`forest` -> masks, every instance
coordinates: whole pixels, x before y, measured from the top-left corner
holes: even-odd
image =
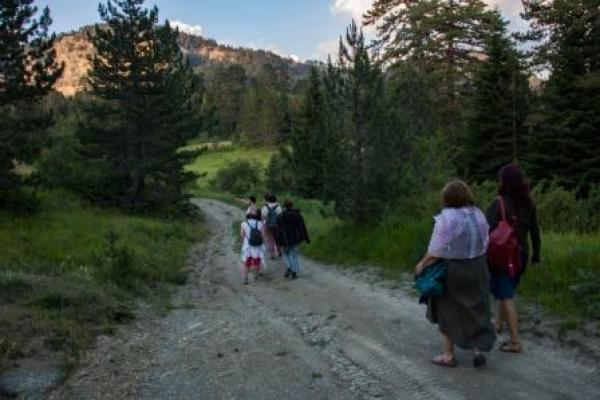
[[[504,17],[481,1],[413,1],[398,9],[396,0],[376,0],[362,21],[353,21],[340,37],[339,51],[324,62],[308,62],[305,76],[292,76],[280,65],[224,64],[201,68],[181,54],[178,31],[160,20],[158,8],[148,8],[143,0],[117,0],[99,4],[101,23],[87,33],[95,49],[83,91],[69,98],[53,90],[65,67],[55,60],[50,10],[37,10],[32,0],[11,0],[0,5],[0,304],[11,305],[10,312],[0,315],[0,368],[22,355],[28,339],[43,331],[52,346],[68,350],[75,361],[98,333],[112,331],[115,324],[131,319],[136,298],[152,299],[166,309],[170,285],[185,283],[185,258],[190,246],[207,235],[202,219],[189,201],[194,196],[216,197],[233,202],[238,198],[270,192],[294,198],[305,214],[314,239],[306,249],[309,256],[332,263],[379,265],[387,277],[400,278],[424,252],[442,185],[455,176],[471,184],[484,211],[496,194],[498,168],[516,162],[527,172],[543,233],[542,265],[525,279],[522,296],[568,319],[572,326],[600,318],[600,15],[597,0],[537,0],[527,2],[523,14],[531,29],[512,34]],[[362,26],[376,30],[376,40],[367,40]]]

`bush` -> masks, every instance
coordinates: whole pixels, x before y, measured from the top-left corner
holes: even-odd
[[[220,169],[217,173],[215,177],[211,182],[211,186],[217,190],[231,193],[238,196],[246,196],[252,193],[260,192],[262,188],[262,167],[258,162],[245,160],[238,160],[227,166]]]
[[[290,162],[291,153],[286,148],[282,148],[279,153],[275,154],[271,159],[267,168],[266,175],[266,185],[269,192],[276,193],[289,193],[294,192],[296,183],[294,174]]]
[[[541,227],[547,231],[562,232],[592,232],[597,231],[600,227],[600,219],[597,218],[598,208],[600,205],[600,191],[598,187],[592,188],[587,199],[578,199],[575,191],[569,191],[559,186],[555,182],[548,184],[543,183],[536,186],[532,192],[532,196],[537,206],[539,219]]]

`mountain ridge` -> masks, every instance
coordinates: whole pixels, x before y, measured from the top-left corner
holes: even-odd
[[[220,66],[236,64],[243,65],[249,76],[257,76],[267,67],[281,79],[295,81],[304,77],[309,73],[310,67],[317,62],[297,62],[268,50],[235,47],[219,44],[216,40],[190,34],[180,31],[178,41],[182,52],[196,71],[210,75],[210,71]],[[63,75],[56,84],[56,90],[66,96],[72,96],[85,89],[84,79],[90,67],[89,57],[93,55],[95,50],[87,35],[95,26],[84,26],[78,30],[60,34],[55,43],[57,61],[65,63],[65,69]]]

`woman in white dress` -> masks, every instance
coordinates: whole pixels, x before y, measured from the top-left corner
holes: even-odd
[[[243,265],[242,270],[243,284],[247,285],[249,272],[253,272],[256,281],[264,267],[265,253],[265,248],[262,234],[263,226],[258,213],[250,213],[246,215],[246,220],[242,222],[240,232],[242,239],[241,260]]]

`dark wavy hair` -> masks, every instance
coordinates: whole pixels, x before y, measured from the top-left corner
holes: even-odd
[[[509,199],[515,208],[523,208],[530,209],[534,206],[530,196],[530,188],[526,180],[523,170],[518,166],[514,164],[508,164],[501,168],[498,174],[500,185],[498,192],[498,194]]]

